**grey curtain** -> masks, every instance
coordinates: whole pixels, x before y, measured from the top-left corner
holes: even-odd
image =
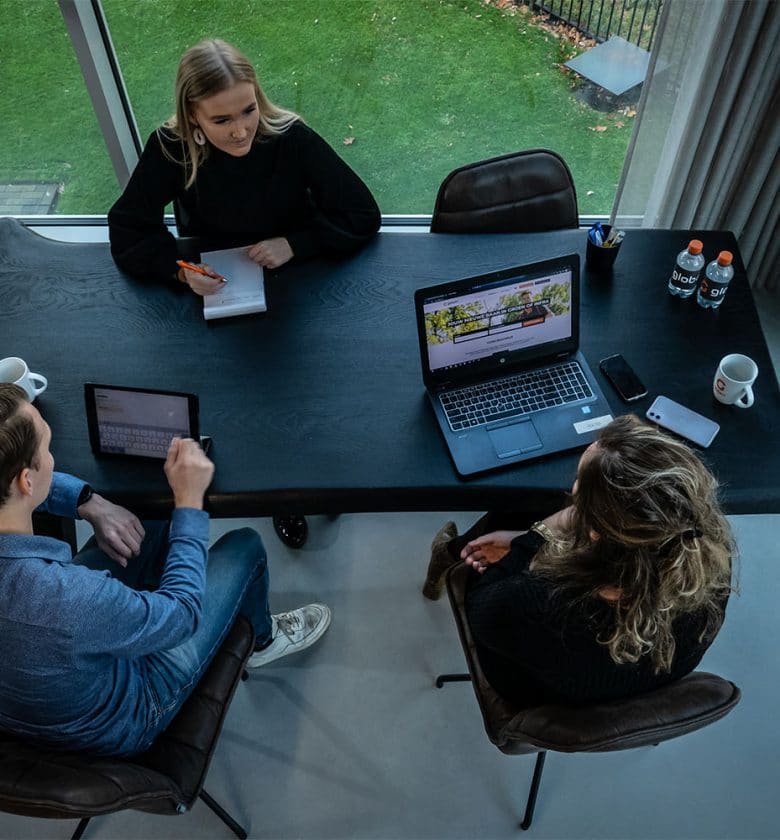
[[[730,229],[736,234],[752,286],[780,292],[778,226],[780,215],[780,117],[780,3],[761,0],[666,0],[634,131],[613,212],[616,224],[623,226]]]

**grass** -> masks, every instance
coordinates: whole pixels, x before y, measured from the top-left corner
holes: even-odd
[[[467,162],[524,148],[547,147],[562,153],[573,172],[582,213],[609,212],[633,122],[621,114],[601,114],[576,99],[571,79],[559,66],[570,53],[569,45],[535,24],[527,10],[502,10],[478,0],[130,0],[102,0],[141,133],[144,137],[171,112],[176,65],[183,49],[205,36],[223,37],[239,46],[253,60],[267,94],[277,103],[297,111],[332,144],[371,187],[384,213],[430,213],[440,180],[452,169]],[[104,213],[118,195],[118,188],[57,5],[51,0],[0,0],[0,90],[0,119],[6,139],[0,150],[0,180],[52,180],[64,184],[58,213]]]

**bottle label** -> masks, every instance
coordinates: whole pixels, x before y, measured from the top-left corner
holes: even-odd
[[[720,283],[704,276],[701,281],[699,292],[705,300],[720,302],[725,295],[728,288],[729,282]]]
[[[701,274],[701,270],[694,272],[687,271],[676,266],[672,274],[671,281],[672,285],[684,290],[693,291],[698,283]]]

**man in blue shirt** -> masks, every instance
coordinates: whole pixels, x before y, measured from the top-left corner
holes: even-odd
[[[193,439],[173,439],[164,468],[176,504],[170,523],[141,523],[133,514],[92,492],[82,480],[54,471],[50,428],[19,387],[0,383],[0,728],[59,748],[86,750],[99,754],[124,755],[144,751],[167,726],[202,675],[238,612],[251,619],[258,642],[247,666],[256,667],[314,644],[330,625],[330,610],[319,603],[272,617],[268,605],[269,579],[265,551],[259,535],[251,529],[232,530],[208,550],[208,514],[203,511],[203,499],[215,467]],[[37,508],[62,516],[81,517],[92,525],[95,535],[74,559],[65,542],[32,534],[32,514]]]

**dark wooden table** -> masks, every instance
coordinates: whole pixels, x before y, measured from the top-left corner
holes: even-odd
[[[423,391],[412,296],[417,287],[574,251],[584,257],[585,231],[521,235],[462,236],[382,232],[363,252],[346,261],[316,260],[267,275],[267,314],[206,323],[196,296],[129,280],[115,269],[107,245],[58,243],[38,237],[10,218],[0,220],[0,356],[17,355],[49,378],[49,389],[35,403],[52,426],[56,468],[80,475],[103,494],[150,517],[170,507],[170,495],[160,467],[153,462],[94,459],[89,447],[81,386],[87,381],[192,391],[200,395],[202,431],[213,436],[216,473],[209,495],[210,510],[218,516],[267,515],[282,509],[311,513],[348,511],[553,508],[571,485],[579,452],[554,456],[466,481],[456,476]],[[621,351],[649,387],[648,397],[628,407],[601,378],[615,415],[631,410],[643,416],[655,395],[664,394],[719,422],[722,430],[703,457],[722,481],[724,506],[731,513],[780,512],[780,394],[736,243],[731,233],[697,231],[709,260],[724,248],[735,252],[735,276],[721,309],[713,312],[667,295],[666,282],[677,252],[688,243],[693,231],[629,231],[611,276],[595,277],[582,268],[582,349],[597,375],[598,360]],[[759,364],[755,406],[748,410],[722,406],[712,398],[711,383],[718,360],[730,352],[746,353]]]

